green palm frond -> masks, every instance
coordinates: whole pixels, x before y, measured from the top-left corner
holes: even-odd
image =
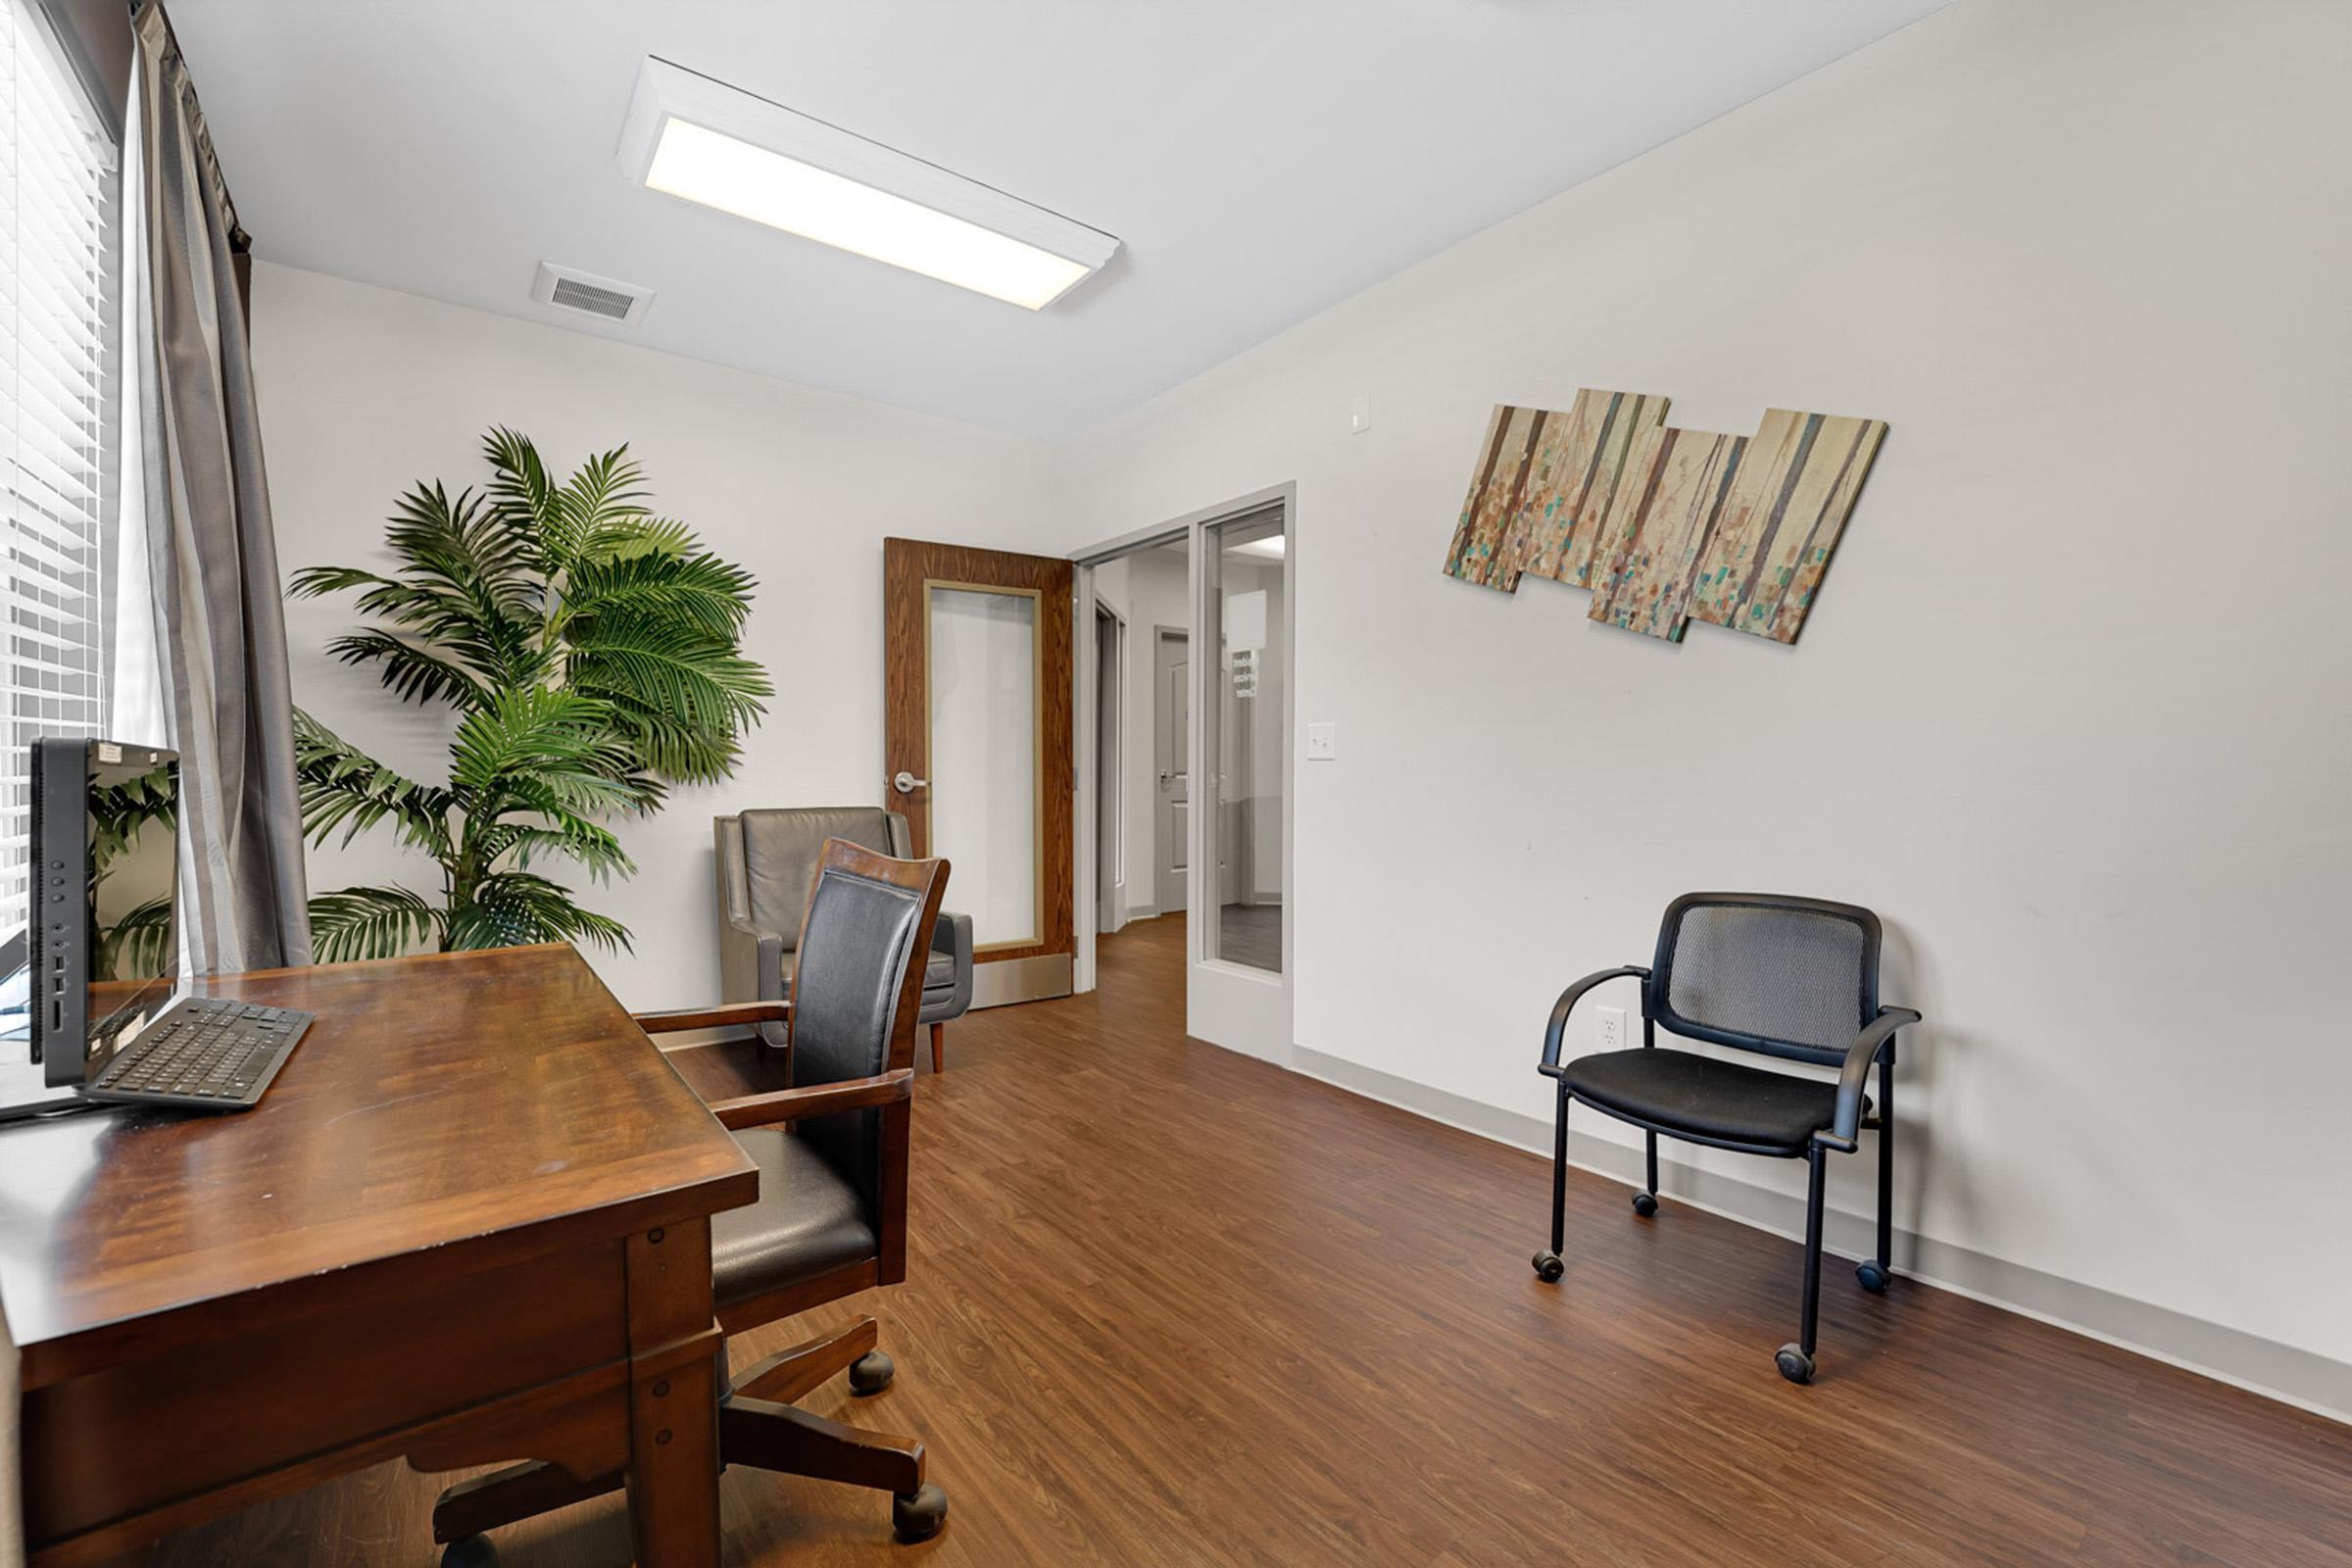
[[[600,617],[615,614],[666,619],[693,627],[713,640],[733,644],[748,616],[755,580],[744,570],[707,554],[665,550],[610,555],[583,563],[569,575],[561,621],[566,636],[578,636],[572,627],[592,628]]]
[[[323,843],[338,825],[345,828],[343,843],[389,817],[396,823],[404,840],[440,859],[454,850],[448,815],[456,802],[450,791],[416,783],[358,751],[299,708],[294,714],[297,783],[306,833],[315,843]]]
[[[642,471],[623,447],[593,456],[559,484],[526,436],[498,426],[482,442],[491,476],[478,492],[420,482],[399,498],[385,531],[391,570],[318,565],[294,574],[292,592],[311,596],[349,591],[370,622],[329,642],[331,655],[368,668],[402,702],[448,705],[458,712],[446,787],[412,780],[372,760],[305,714],[297,713],[297,766],[307,834],[318,843],[340,829],[344,841],[385,820],[439,864],[446,894],[441,906],[400,888],[346,889],[313,904],[321,956],[379,955],[436,935],[444,949],[561,939],[626,947],[629,935],[617,920],[580,907],[569,889],[532,868],[544,860],[567,861],[602,881],[636,869],[605,818],[657,808],[671,782],[717,780],[730,771],[773,686],[741,646],[757,583],[750,573],[706,551],[685,524],[651,513]]]
[[[428,649],[377,628],[368,628],[330,640],[326,652],[345,663],[379,662],[381,683],[404,701],[423,704],[445,700],[466,710],[482,707],[490,697],[476,672]]]
[[[432,936],[440,923],[442,914],[417,894],[396,886],[348,888],[312,897],[309,907],[316,960],[325,962],[397,956]]]
[[[535,873],[506,870],[483,878],[468,903],[452,907],[447,945],[452,950],[511,946],[552,941],[587,941],[609,950],[629,948],[629,934],[620,922],[578,906],[568,890]]]

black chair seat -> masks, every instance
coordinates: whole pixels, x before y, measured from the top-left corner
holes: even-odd
[[[714,1214],[711,1219],[713,1293],[718,1306],[762,1295],[878,1254],[880,1245],[857,1193],[804,1139],[776,1129],[754,1129],[737,1132],[737,1142],[760,1167],[760,1198],[751,1205]]]
[[[1603,1052],[1569,1062],[1562,1075],[1571,1095],[1592,1106],[1678,1133],[1797,1154],[1806,1149],[1814,1132],[1834,1125],[1837,1087],[1827,1082],[1746,1066],[1692,1053],[1661,1047]]]

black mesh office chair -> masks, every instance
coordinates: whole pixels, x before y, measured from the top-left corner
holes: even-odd
[[[1800,1340],[1776,1352],[1778,1370],[1791,1382],[1808,1383],[1814,1373],[1826,1155],[1856,1151],[1863,1128],[1880,1133],[1876,1256],[1856,1270],[1864,1289],[1883,1292],[1890,1280],[1892,1143],[1891,1082],[1896,1031],[1921,1019],[1917,1011],[1878,1004],[1881,923],[1869,909],[1841,904],[1762,894],[1693,893],[1674,900],[1662,919],[1652,968],[1626,965],[1576,981],[1557,1000],[1548,1020],[1540,1071],[1558,1083],[1550,1249],[1532,1259],[1537,1274],[1547,1283],[1561,1279],[1568,1119],[1572,1100],[1642,1128],[1646,1135],[1646,1182],[1633,1205],[1644,1219],[1657,1212],[1658,1136],[1754,1154],[1807,1159],[1809,1177]],[[1588,992],[1620,977],[1642,981],[1642,1049],[1605,1052],[1560,1064],[1561,1036],[1570,1011]],[[1659,1027],[1684,1038],[1840,1069],[1835,1083],[1655,1046]],[[1872,1065],[1879,1067],[1876,1111],[1865,1090]]]

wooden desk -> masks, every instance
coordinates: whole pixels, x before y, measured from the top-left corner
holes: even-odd
[[[211,994],[312,1010],[318,1017],[258,1108],[231,1116],[109,1110],[0,1129],[0,1293],[24,1360],[24,1521],[37,1565],[98,1562],[191,1523],[396,1455],[426,1471],[541,1457],[585,1477],[626,1470],[640,1564],[708,1566],[717,1562],[714,1356],[709,1215],[755,1200],[758,1171],[574,952],[559,946],[254,973],[210,983]]]

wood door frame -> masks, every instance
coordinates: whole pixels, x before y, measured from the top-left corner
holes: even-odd
[[[885,755],[881,792],[884,805],[906,815],[913,855],[932,854],[931,792],[928,782],[904,796],[890,782],[902,770],[928,781],[930,756],[930,602],[936,589],[1033,595],[1038,606],[1035,644],[1038,725],[1036,848],[1037,941],[990,944],[975,947],[975,1004],[1068,993],[1069,971],[1053,960],[1075,961],[1074,770],[1074,572],[1066,560],[892,537],[884,540],[885,658]],[[1038,974],[988,973],[996,965],[1033,961]],[[947,907],[956,908],[952,869]],[[1043,971],[1061,967],[1058,983]]]

